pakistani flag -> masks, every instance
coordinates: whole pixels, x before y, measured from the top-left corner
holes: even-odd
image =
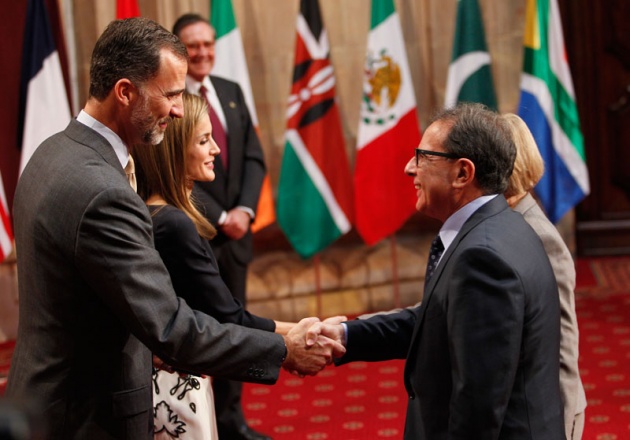
[[[490,65],[491,61],[486,45],[485,36],[478,0],[458,0],[456,28],[453,46],[452,60],[449,67],[445,100],[445,107],[452,107],[458,102],[476,102],[484,104],[490,108],[496,110],[497,106]]]
[[[305,259],[320,251],[351,229],[352,196],[351,177],[345,149],[345,143],[339,113],[335,99],[336,93],[336,82],[329,56],[330,47],[317,0],[301,0],[300,12],[297,19],[297,33],[293,79],[288,105],[284,152],[279,179],[277,211],[278,222],[292,246]]]
[[[216,32],[215,50],[216,54],[215,61],[211,74],[229,79],[239,84],[242,90],[254,126],[258,129],[258,121],[241,35],[235,19],[231,0],[211,0],[210,21]],[[255,221],[252,225],[252,231],[255,232],[269,225],[275,221],[275,212],[272,189],[268,174],[263,182],[256,211]]]
[[[368,39],[363,81],[363,98],[361,104],[354,177],[356,228],[365,242],[371,245],[396,232],[415,211],[416,192],[411,178],[404,174],[404,167],[414,154],[414,150],[420,142],[420,133],[416,110],[416,101],[399,19],[392,0],[372,0],[371,17],[371,28]]]
[[[545,173],[535,189],[551,221],[556,223],[590,192],[588,173],[585,160],[584,144],[580,126],[573,85],[566,56],[560,16],[556,0],[528,0],[526,13],[524,65],[521,80],[521,95],[518,113],[524,119],[535,138],[545,163]]]

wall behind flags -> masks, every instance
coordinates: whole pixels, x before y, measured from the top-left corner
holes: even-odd
[[[276,188],[284,143],[286,101],[289,93],[293,64],[296,16],[299,6],[298,0],[233,0],[234,9],[243,38],[254,96],[260,121],[261,139],[266,155],[273,187]],[[403,31],[415,90],[421,128],[425,127],[432,111],[443,102],[447,71],[451,53],[456,7],[456,0],[395,0]],[[353,165],[361,95],[361,84],[369,20],[369,0],[319,0],[331,47],[331,57],[338,83],[337,90],[349,161]],[[515,111],[518,104],[522,52],[525,0],[480,0],[489,49],[493,58],[493,73],[501,111]],[[2,84],[10,96],[0,108],[0,131],[3,137],[0,147],[1,168],[8,199],[12,203],[19,158],[14,134],[17,117],[19,78],[19,65],[26,0],[14,0],[4,5],[3,12],[12,19],[4,21],[0,35],[2,43]],[[90,56],[94,43],[107,24],[115,17],[115,0],[59,0],[62,10],[71,8],[75,33],[78,104],[82,107],[87,95]],[[208,16],[210,0],[138,0],[142,15],[154,19],[169,29],[180,14],[193,11]]]

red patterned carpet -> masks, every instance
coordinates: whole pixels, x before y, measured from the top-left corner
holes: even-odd
[[[402,437],[405,416],[406,400],[402,378],[404,365],[403,360],[379,363],[357,363],[337,368],[328,368],[317,377],[300,379],[283,372],[277,384],[273,387],[245,384],[243,402],[248,422],[258,430],[269,434],[277,440],[319,440],[398,439]],[[580,366],[588,402],[584,440],[630,440],[630,257],[620,258],[604,258],[578,261],[578,287],[576,291],[576,304],[580,329],[581,351]],[[14,343],[0,344],[0,396],[2,392]]]
[[[580,369],[587,396],[586,422],[584,440],[624,440],[630,438],[630,258],[606,258],[578,262],[578,288],[576,292],[576,305],[580,330]]]
[[[252,427],[271,436],[276,440],[369,439],[401,439],[403,434],[407,398],[403,383],[404,360],[378,363],[356,363],[337,368],[329,367],[316,377],[300,379],[283,372],[278,383],[274,387],[246,384],[244,388],[244,406],[247,419]]]

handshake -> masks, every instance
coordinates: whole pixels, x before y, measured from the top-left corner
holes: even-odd
[[[335,316],[322,321],[315,317],[304,318],[291,329],[284,337],[287,350],[287,355],[282,365],[283,368],[291,373],[302,377],[308,375],[315,375],[328,365],[332,363],[335,358],[339,358],[345,354],[345,332],[343,327],[340,323],[348,319],[344,316]]]

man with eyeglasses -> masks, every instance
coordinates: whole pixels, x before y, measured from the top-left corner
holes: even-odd
[[[416,207],[418,211],[443,223],[435,242],[441,242],[444,251],[428,264],[433,273],[426,284],[422,303],[417,307],[334,325],[315,323],[307,334],[307,339],[323,333],[343,343],[348,352],[335,362],[339,365],[354,361],[375,361],[406,358],[404,378],[409,398],[404,439],[507,439],[512,440],[565,439],[559,384],[559,351],[560,317],[556,282],[548,258],[538,237],[521,216],[510,209],[503,195],[513,168],[516,151],[509,129],[499,115],[478,104],[461,104],[438,114],[425,132],[419,147],[405,168],[417,191]]]

